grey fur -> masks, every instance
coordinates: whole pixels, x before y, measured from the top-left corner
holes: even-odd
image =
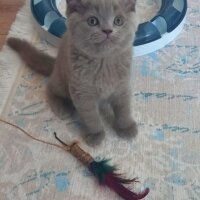
[[[99,114],[99,106],[101,102],[105,101],[110,104],[113,109],[115,117],[113,126],[119,136],[128,138],[137,135],[137,126],[131,116],[130,99],[131,99],[130,86],[132,58],[132,44],[138,23],[136,18],[135,7],[136,0],[67,0],[68,6],[68,31],[63,38],[62,44],[59,50],[58,56],[56,60],[54,68],[49,80],[48,88],[53,94],[62,98],[67,98],[71,99],[80,117],[84,123],[87,134],[85,138],[88,144],[92,145],[99,144],[104,135],[103,123]],[[92,27],[87,24],[87,20],[91,16],[96,16],[101,24]],[[114,18],[119,15],[123,17],[125,23],[121,26],[117,26],[113,24]],[[8,43],[11,47],[14,40],[15,46],[25,44],[30,48],[25,41],[21,41],[16,39],[8,39]],[[112,30],[112,33],[108,36],[101,30]],[[31,57],[30,56],[24,60],[27,61]],[[45,68],[41,64],[40,68]],[[32,64],[31,68],[35,68]]]

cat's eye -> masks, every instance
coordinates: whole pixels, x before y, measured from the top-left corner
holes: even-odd
[[[121,16],[117,16],[116,18],[115,16],[114,23],[116,26],[122,26],[124,23],[124,18]]]
[[[91,26],[97,26],[99,23],[99,21],[96,17],[92,16],[94,17],[89,17],[87,21],[88,25]]]

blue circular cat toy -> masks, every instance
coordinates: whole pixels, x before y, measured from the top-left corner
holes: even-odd
[[[136,33],[136,37],[134,43],[133,42],[134,54],[135,56],[139,56],[147,54],[155,51],[162,48],[177,37],[183,28],[185,20],[187,9],[187,0],[157,0],[160,5],[160,9],[156,15],[151,20],[144,23],[140,24]],[[39,30],[41,37],[49,42],[55,46],[59,45],[62,36],[67,30],[66,21],[67,19],[58,11],[58,6],[61,0],[31,0],[31,10],[37,25],[39,25]]]

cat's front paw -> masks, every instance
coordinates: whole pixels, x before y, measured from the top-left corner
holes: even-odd
[[[90,146],[94,147],[98,145],[100,145],[103,140],[105,136],[105,134],[103,130],[102,132],[87,134],[85,138],[86,143]]]
[[[137,133],[138,133],[137,124],[133,121],[129,126],[125,127],[120,127],[116,125],[115,124],[114,128],[117,134],[118,135],[123,138],[128,139],[136,137]]]

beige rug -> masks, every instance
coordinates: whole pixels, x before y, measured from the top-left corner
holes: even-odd
[[[200,16],[200,0],[189,0],[189,5],[187,21],[183,32],[175,41],[160,51],[136,59],[134,67],[133,102],[133,114],[139,126],[139,133],[137,140],[128,142],[118,138],[112,131],[108,131],[106,138],[102,145],[95,149],[89,147],[82,143],[82,147],[92,154],[96,159],[105,158],[112,158],[112,162],[118,165],[122,173],[126,173],[130,177],[140,177],[141,183],[137,185],[138,189],[142,187],[148,187],[152,190],[146,200],[200,200],[200,194],[200,65],[200,28],[198,20]],[[99,187],[88,171],[72,157],[61,150],[32,141],[14,129],[0,123],[0,200],[63,200],[115,200],[120,198],[107,189]],[[0,115],[31,132],[35,136],[45,140],[55,142],[52,134],[55,130],[66,141],[78,140],[82,141],[78,124],[66,113],[60,119],[51,112],[45,94],[45,87],[47,79],[27,69],[14,53],[5,46],[0,54]],[[45,51],[55,55],[56,50],[47,45],[44,41],[40,41],[32,24],[28,0],[18,15],[9,35],[27,39]]]

